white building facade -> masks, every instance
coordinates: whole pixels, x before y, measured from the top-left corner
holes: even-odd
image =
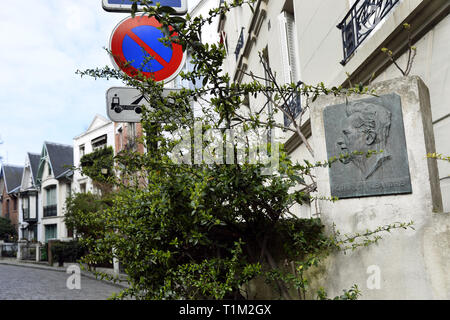
[[[115,140],[114,123],[100,115],[96,115],[87,130],[73,139],[74,156],[73,161],[75,167],[80,169],[80,160],[83,156],[101,148],[111,146],[115,151]],[[75,170],[73,178],[73,192],[78,193],[84,193],[88,192],[95,193],[97,192],[90,178],[81,174],[80,170]]]
[[[252,11],[247,5],[234,9],[220,20],[218,31],[228,53],[224,69],[236,83],[245,83],[253,81],[249,73],[262,77],[266,75],[261,62],[261,58],[270,66],[279,84],[303,82],[314,86],[322,81],[327,88],[374,84],[402,77],[402,73],[382,49],[389,48],[396,63],[405,70],[409,54],[409,43],[416,48],[411,52],[414,59],[409,75],[420,77],[428,88],[430,96],[432,131],[424,133],[434,137],[436,153],[450,156],[450,96],[446,93],[450,86],[450,0],[316,0],[257,0]],[[427,211],[418,206],[409,210],[410,214],[422,212],[416,220],[417,230],[408,234],[389,235],[383,243],[346,256],[335,254],[328,258],[320,276],[329,293],[338,294],[354,279],[358,279],[363,298],[376,299],[446,299],[450,296],[448,276],[449,258],[450,162],[438,161],[438,177],[443,210]],[[297,208],[296,215],[306,218],[320,216],[328,228],[334,228],[331,222],[337,222],[338,230],[351,233],[369,229],[370,222],[381,218],[401,220],[410,219],[408,214],[395,212],[388,206],[381,205],[388,197],[379,198],[375,197],[358,198],[339,200],[337,205],[324,201],[315,201],[310,205]],[[314,158],[297,134],[285,130],[280,137],[293,161],[303,163],[304,158],[311,162],[327,160],[322,152],[322,158]],[[307,110],[301,118],[301,131],[313,150],[324,145],[313,145],[323,137],[311,129],[312,119],[317,123]],[[381,290],[373,290],[365,286],[368,267],[381,265]],[[250,106],[263,106],[267,101],[265,96],[250,98]],[[289,105],[300,113],[307,101],[302,97]],[[418,157],[410,157],[409,161],[417,163],[428,163],[424,152]],[[409,208],[402,195],[393,195],[392,201]],[[409,155],[418,150],[417,141],[411,141],[407,146]],[[279,112],[273,115],[277,123],[286,124],[283,113]],[[418,188],[410,194],[417,200],[423,196]],[[271,117],[270,102],[263,113]],[[409,30],[405,29],[404,24],[409,24]],[[411,121],[407,130],[412,130]]]
[[[37,231],[42,242],[47,242],[52,239],[65,240],[72,238],[72,232],[66,228],[64,221],[65,207],[66,199],[71,195],[71,189],[73,172],[71,167],[73,166],[73,147],[69,145],[65,145],[49,142],[44,142],[37,174],[37,183],[40,191],[38,215],[38,226]]]
[[[300,0],[257,0],[254,6],[254,13],[247,5],[234,9],[220,20],[218,31],[225,44],[228,54],[223,68],[237,82],[252,81],[246,72],[251,70],[255,75],[264,76],[264,70],[260,62],[259,52],[263,55],[274,72],[280,84],[300,81],[312,85],[322,82],[328,87],[374,83],[403,76],[381,49],[385,47],[391,50],[399,65],[405,69],[408,55],[408,33],[403,26],[404,22],[409,24],[412,43],[416,48],[416,54],[410,74],[421,77],[430,90],[433,123],[437,152],[446,155],[450,155],[450,144],[448,140],[450,133],[450,97],[447,93],[450,83],[450,2],[445,0],[389,0],[385,1],[353,0],[320,0],[316,1]],[[287,132],[283,137],[288,151],[293,159],[301,161],[305,159],[322,161],[327,159],[313,159],[304,145],[297,136]],[[440,186],[443,199],[444,212],[450,212],[450,163],[442,161],[439,165]],[[302,119],[302,131],[312,146],[309,116],[307,112]],[[280,112],[274,116],[278,123],[283,123],[283,116]],[[262,97],[250,100],[257,105],[263,105]],[[305,102],[303,97],[298,108]],[[300,214],[308,216],[308,211]]]

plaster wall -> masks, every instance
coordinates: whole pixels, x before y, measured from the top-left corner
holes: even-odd
[[[419,77],[403,77],[375,84],[373,88],[380,94],[396,93],[401,97],[401,101],[412,189],[412,194],[343,199],[333,203],[326,201],[319,201],[321,217],[330,232],[334,226],[342,234],[355,234],[397,222],[406,222],[413,221],[415,230],[398,230],[382,234],[383,238],[378,244],[350,252],[345,255],[341,252],[332,255],[326,260],[324,275],[317,279],[316,285],[324,285],[330,296],[340,295],[343,289],[347,289],[356,283],[362,291],[362,299],[448,299],[450,295],[450,285],[448,276],[450,224],[450,214],[442,212],[442,204],[436,160],[427,159],[425,155],[435,149],[428,90]],[[324,135],[323,110],[326,106],[344,103],[343,99],[326,96],[319,98],[312,106],[311,121],[315,150],[318,157],[325,158],[327,154]],[[321,168],[316,170],[319,193],[328,196],[330,192],[328,168]],[[370,275],[368,271],[372,265],[380,269],[381,281],[380,288],[371,290],[367,284]],[[349,98],[354,101],[364,97],[359,96]]]

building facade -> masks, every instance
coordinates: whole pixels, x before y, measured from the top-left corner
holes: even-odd
[[[421,95],[413,95],[414,89],[402,97],[405,106],[419,96],[423,114],[427,119],[427,129],[420,132],[422,140],[411,138],[422,129],[422,123],[411,121],[413,112],[406,108],[402,109],[406,133],[410,134],[405,148],[410,164],[412,178],[423,177],[426,166],[433,166],[433,160],[428,160],[424,145],[443,155],[450,155],[450,98],[446,91],[450,86],[450,2],[445,0],[317,0],[257,0],[251,10],[247,5],[233,9],[219,20],[218,32],[227,51],[224,69],[236,83],[245,83],[253,81],[251,74],[263,78],[268,76],[262,62],[269,66],[277,83],[281,85],[288,83],[316,85],[322,82],[327,88],[366,85],[377,87],[401,85],[409,81],[424,84]],[[317,200],[296,209],[295,214],[305,218],[319,216],[328,229],[350,234],[372,229],[389,222],[414,218],[416,230],[406,234],[388,235],[381,244],[346,255],[338,253],[330,255],[313,280],[323,285],[332,296],[338,295],[355,280],[366,299],[446,299],[450,296],[448,276],[449,261],[450,163],[439,161],[433,178],[423,180],[420,185],[416,183],[409,194],[356,197],[331,203],[325,200]],[[321,151],[313,155],[298,134],[287,131],[280,132],[279,138],[284,145],[292,160],[301,163],[305,159],[311,162],[327,160],[323,139],[324,113],[318,110],[320,101],[334,101],[324,105],[336,107],[346,99],[338,102],[330,97],[319,97],[316,103],[304,97],[294,97],[285,104],[300,123],[301,132],[312,149]],[[256,97],[249,97],[249,106],[256,107],[266,106],[262,114],[275,119],[277,123],[293,127],[281,112],[275,113],[264,95]],[[318,168],[315,172],[319,192],[330,190],[329,169]],[[376,289],[370,288],[368,272],[374,268],[379,271],[381,285]],[[417,78],[404,77],[408,59],[414,57],[409,74]],[[421,186],[430,188],[430,183],[435,190],[425,197]],[[436,208],[429,205],[434,196],[442,200],[436,201]],[[318,194],[329,198],[329,193]]]
[[[111,146],[115,150],[114,123],[100,115],[96,115],[86,131],[74,138],[73,143],[74,150],[73,153],[73,163],[76,168],[80,168],[80,161],[83,156],[101,148]],[[72,191],[78,193],[84,193],[88,192],[95,193],[99,192],[95,187],[90,178],[81,174],[80,170],[74,170],[73,183]]]
[[[408,32],[402,24],[408,23],[411,42],[416,52],[410,74],[421,77],[430,90],[433,125],[437,152],[446,155],[450,154],[448,139],[450,135],[450,98],[446,91],[450,86],[450,16],[450,1],[441,0],[400,0],[396,1],[344,0],[322,0],[318,1],[298,0],[258,0],[253,11],[247,6],[236,8],[220,20],[218,31],[228,53],[223,69],[237,82],[251,81],[248,71],[260,76],[265,76],[260,59],[260,53],[274,72],[279,84],[303,82],[312,85],[322,82],[328,87],[374,83],[402,76],[390,58],[380,49],[388,48],[399,65],[405,70],[408,58]],[[305,159],[322,161],[327,159],[314,159],[296,134],[285,133],[281,138],[292,158],[299,161]],[[450,211],[450,163],[441,161],[439,165],[440,184],[445,213]],[[302,119],[302,131],[312,146],[313,143],[309,117],[307,111]],[[292,106],[300,111],[306,100],[301,97]],[[282,114],[273,115],[277,122],[287,124]],[[256,105],[261,105],[265,102],[259,97],[250,101]],[[307,216],[315,213],[301,212]]]
[[[0,216],[9,219],[18,231],[19,219],[19,194],[20,184],[23,167],[3,164],[0,171],[0,201],[1,209]]]
[[[41,155],[39,154],[27,153],[23,170],[19,193],[19,232],[18,236],[20,240],[23,239],[30,241],[42,241],[38,232],[38,226],[40,195],[37,185],[37,173]]]
[[[66,199],[70,196],[73,177],[73,146],[60,144],[49,142],[44,142],[39,163],[37,175],[37,184],[41,194],[39,198],[38,236],[42,242],[47,242],[52,239],[64,240],[73,236],[71,230],[67,230],[64,222],[65,204]]]

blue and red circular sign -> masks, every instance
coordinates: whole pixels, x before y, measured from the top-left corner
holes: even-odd
[[[181,70],[184,64],[185,56],[181,45],[172,42],[167,46],[158,39],[166,37],[159,28],[161,24],[155,17],[141,16],[136,16],[127,18],[120,22],[113,31],[110,42],[110,48],[114,65],[132,78],[140,73],[145,77],[154,79],[156,81],[169,81],[176,77]],[[175,33],[171,37],[179,35]],[[174,30],[170,27],[170,31]]]

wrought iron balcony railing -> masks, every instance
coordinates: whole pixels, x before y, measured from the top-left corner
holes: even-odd
[[[49,205],[42,208],[44,209],[43,212],[44,217],[58,216],[57,215],[57,205]]]
[[[344,58],[341,62],[342,66],[346,64],[351,56],[358,47],[368,36],[372,32],[376,26],[400,0],[357,0],[345,17],[337,27],[341,30],[342,34],[343,50]]]
[[[294,119],[300,114],[302,110],[301,105],[301,95],[297,93],[293,94],[287,104],[291,115],[292,115]],[[291,124],[291,120],[289,118],[285,113],[284,116],[284,126],[287,127]]]
[[[240,51],[243,47],[244,45],[244,28],[242,27],[240,35],[238,40],[237,45],[235,50],[236,60],[238,60],[239,55]]]

